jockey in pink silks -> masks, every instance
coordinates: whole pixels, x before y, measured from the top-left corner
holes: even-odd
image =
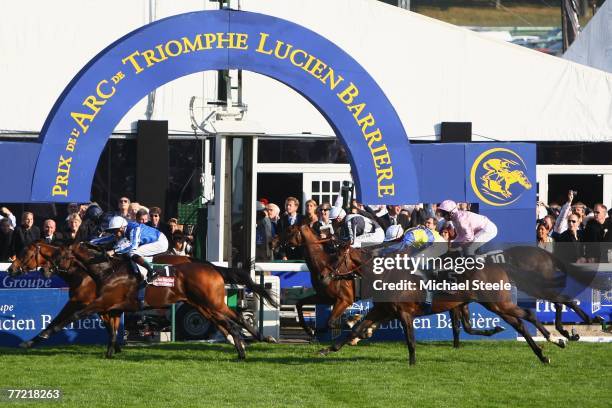
[[[463,246],[464,255],[469,256],[473,256],[480,247],[494,238],[497,234],[497,227],[490,219],[483,215],[477,214],[469,211],[459,210],[456,203],[451,200],[445,200],[438,206],[438,210],[447,221],[452,221],[457,234],[456,238],[452,241],[454,246]]]

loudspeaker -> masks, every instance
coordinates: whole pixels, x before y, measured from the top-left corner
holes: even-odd
[[[441,122],[441,142],[471,142],[472,130],[472,122]]]
[[[136,183],[136,201],[145,206],[149,207],[156,206],[164,209],[168,187],[169,171],[168,130],[168,121],[159,121],[139,120],[137,123],[137,160]]]

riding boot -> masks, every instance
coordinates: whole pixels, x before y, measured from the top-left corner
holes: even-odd
[[[424,302],[421,302],[421,307],[423,311],[423,314],[427,315],[432,313],[432,309],[433,291],[425,289],[425,298]],[[420,268],[422,280],[425,285],[429,280],[429,274],[432,273],[428,268],[428,266]]]
[[[157,273],[152,266],[152,265],[147,262],[142,256],[136,254],[132,255],[131,260],[143,267],[147,270],[147,274],[146,281],[150,283],[151,282],[157,277]]]
[[[432,309],[433,291],[429,290],[426,290],[426,294],[425,301],[421,304],[424,314],[430,314],[432,313]]]

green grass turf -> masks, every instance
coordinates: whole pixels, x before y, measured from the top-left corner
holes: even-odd
[[[344,348],[340,353],[324,357],[315,354],[321,345],[280,345],[254,344],[248,347],[247,361],[237,361],[233,348],[224,344],[180,343],[127,348],[113,360],[103,359],[101,346],[75,346],[44,348],[30,350],[0,349],[0,388],[29,387],[61,388],[64,395],[62,402],[51,405],[84,407],[97,406],[195,407],[212,406],[298,406],[302,407],[341,406],[381,406],[452,407],[497,406],[501,407],[568,406],[609,407],[612,365],[612,344],[571,343],[564,351],[548,344],[544,352],[553,360],[551,365],[542,365],[524,342],[501,341],[497,342],[464,342],[462,349],[454,350],[448,342],[417,344],[417,366],[409,367],[406,361],[407,351],[403,343],[373,343]],[[31,406],[50,405],[32,402]],[[3,406],[25,406],[7,403]]]

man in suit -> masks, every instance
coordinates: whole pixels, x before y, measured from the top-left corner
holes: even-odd
[[[399,205],[387,205],[387,213],[378,218],[378,222],[382,228],[386,231],[391,225],[400,225],[404,231],[410,227],[410,218],[406,215],[401,212],[402,207]]]
[[[612,242],[612,223],[608,217],[606,205],[599,203],[593,207],[593,218],[586,223],[583,238],[586,243],[586,257],[589,262],[609,262],[608,257],[608,249],[612,249],[612,246],[608,243]]]
[[[298,214],[299,204],[299,200],[294,197],[288,197],[285,202],[285,207],[286,213],[281,216],[277,224],[277,233],[282,237],[287,229],[291,226],[296,225],[300,226],[303,221],[302,215]],[[290,260],[303,259],[301,248],[291,249],[293,248],[281,248],[280,255],[282,260]]]
[[[53,219],[48,219],[44,221],[43,228],[43,234],[42,238],[44,242],[49,244],[54,245],[63,240],[63,236],[58,232],[56,230],[56,223]]]
[[[14,235],[14,253],[19,256],[21,253],[21,251],[31,243],[40,239],[40,229],[34,225],[34,217],[33,213],[29,212],[24,212],[22,216],[22,222],[19,227],[15,228]]]

